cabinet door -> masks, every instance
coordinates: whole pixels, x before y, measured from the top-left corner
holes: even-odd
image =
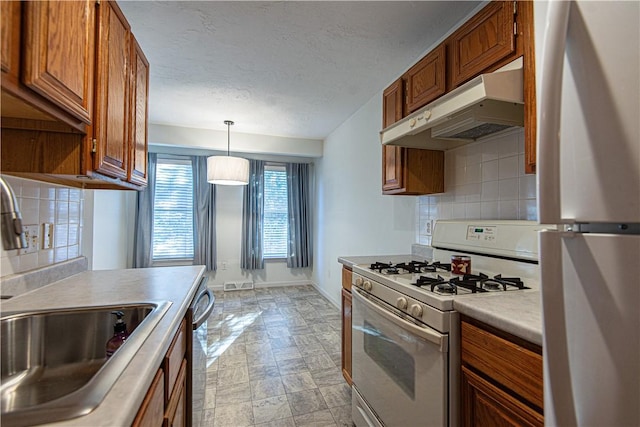
[[[514,30],[515,2],[496,1],[491,3],[457,30],[451,37],[451,51],[453,57],[451,73],[452,77],[452,83],[454,87],[475,76],[502,59],[515,52],[516,48]]]
[[[10,79],[13,84],[17,84],[19,77],[19,62],[20,58],[19,54],[20,48],[20,24],[21,2],[13,1],[1,1],[0,6],[1,38],[0,42],[1,52],[1,65],[3,85],[6,83],[6,79]]]
[[[149,66],[148,62],[136,40],[132,35],[131,80],[131,124],[130,128],[131,132],[130,141],[131,146],[129,166],[128,181],[140,185],[147,185],[147,179],[148,126],[147,128],[148,114],[148,86]]]
[[[544,420],[542,415],[476,374],[463,366],[462,371],[462,426],[467,427],[503,427],[544,426]]]
[[[95,23],[95,0],[83,1],[42,1],[24,2],[24,36],[22,81],[25,85],[54,103],[74,117],[88,124],[91,123],[94,81]]]
[[[138,427],[157,427],[163,425],[164,415],[164,374],[161,368],[157,373],[136,417],[131,426]]]
[[[382,187],[383,193],[392,190],[397,190],[403,188],[403,156],[406,149],[402,147],[390,146],[382,146]],[[403,107],[404,103],[403,96],[403,80],[399,78],[383,92],[383,127],[385,128],[398,121],[403,117]]]
[[[343,288],[342,291],[342,367],[343,376],[350,386],[352,383],[352,305],[352,296],[350,292]]]
[[[427,55],[407,71],[405,75],[406,85],[406,112],[410,113],[416,110],[445,93],[446,87],[445,79],[446,57],[446,46],[442,44]]]
[[[129,97],[130,27],[121,11],[114,1],[101,2],[98,23],[98,42],[99,46],[97,56],[97,86],[94,129],[95,147],[93,162],[93,170],[113,178],[127,179],[127,163],[129,155]]]

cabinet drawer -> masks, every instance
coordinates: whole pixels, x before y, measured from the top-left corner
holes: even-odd
[[[169,349],[165,358],[165,402],[169,402],[170,397],[177,380],[186,350],[187,343],[186,336],[186,321],[183,320]]]
[[[171,391],[171,395],[165,416],[166,420],[168,426],[182,426],[186,425],[185,411],[186,395],[186,381],[187,361],[183,359],[175,385],[175,389]]]
[[[461,325],[461,357],[462,363],[470,366],[492,378],[539,408],[543,407],[543,376],[542,355],[473,325],[463,321]]]
[[[164,413],[164,379],[165,377],[163,372],[160,368],[155,376],[148,392],[132,425],[135,427],[147,427],[145,426],[156,427],[162,425]]]

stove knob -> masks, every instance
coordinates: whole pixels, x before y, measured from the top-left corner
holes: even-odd
[[[363,280],[361,277],[357,277],[355,280],[356,287],[357,286],[362,286]]]
[[[371,282],[367,280],[368,281],[364,281],[363,286],[363,287],[366,291],[370,291],[372,290],[372,286]]]
[[[397,299],[397,303],[396,304],[397,308],[404,310],[408,307],[408,303],[406,298],[402,297],[401,297]]]
[[[411,307],[411,315],[417,318],[421,318],[423,314],[423,307],[418,304],[413,304]]]

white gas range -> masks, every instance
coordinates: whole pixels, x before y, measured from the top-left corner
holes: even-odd
[[[477,298],[501,292],[525,292],[539,289],[539,271],[537,261],[537,233],[543,227],[531,221],[438,221],[434,227],[432,259],[408,259],[393,263],[380,259],[377,263],[353,266],[352,347],[353,393],[353,421],[358,426],[433,425],[458,426],[459,408],[459,319],[453,303],[458,298]],[[461,269],[457,261],[451,266],[452,255],[470,258]]]

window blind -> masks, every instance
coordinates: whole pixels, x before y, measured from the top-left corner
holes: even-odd
[[[167,159],[158,159],[156,171],[156,181],[154,207],[153,242],[153,261],[193,259],[194,254],[193,231],[193,180],[192,165],[190,160]]]
[[[264,173],[264,209],[263,232],[263,253],[265,258],[286,258],[287,254],[288,224],[288,196],[286,171],[284,166],[266,166]]]

